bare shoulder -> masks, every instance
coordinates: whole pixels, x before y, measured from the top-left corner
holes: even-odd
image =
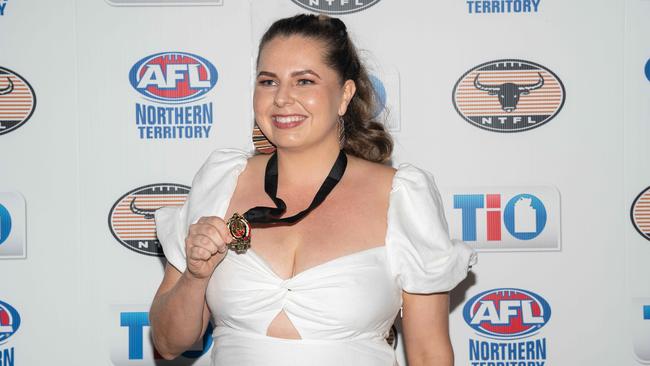
[[[348,155],[348,164],[351,181],[361,187],[365,187],[372,186],[376,187],[382,191],[391,190],[393,178],[396,172],[396,169],[388,165],[369,161]]]
[[[240,175],[239,180],[245,182],[251,179],[255,179],[259,178],[260,174],[264,174],[265,167],[271,155],[263,154],[258,154],[252,156],[248,158],[246,166],[244,170]]]

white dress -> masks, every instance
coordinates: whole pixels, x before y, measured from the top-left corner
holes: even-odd
[[[397,364],[394,350],[385,340],[401,306],[402,290],[412,293],[429,293],[447,291],[456,286],[467,274],[469,268],[476,260],[476,255],[466,244],[449,239],[441,201],[432,175],[411,165],[401,164],[395,174],[390,194],[385,245],[337,258],[306,270],[283,281],[253,249],[239,255],[230,251],[216,269],[208,285],[206,299],[212,313],[214,345],[212,349],[212,366],[291,366],[319,365],[392,366]],[[203,216],[224,217],[240,173],[244,170],[250,155],[240,150],[226,149],[213,152],[194,178],[192,189],[184,206],[161,208],[156,213],[157,234],[169,263],[183,273],[186,268],[184,241],[189,226]],[[298,341],[266,336],[267,328],[282,309],[302,337]]]

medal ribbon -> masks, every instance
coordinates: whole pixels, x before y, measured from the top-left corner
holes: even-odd
[[[278,177],[277,153],[273,154],[267,163],[265,174],[265,191],[272,200],[276,204],[276,208],[270,207],[258,206],[250,209],[242,215],[250,224],[257,223],[263,224],[274,223],[285,223],[292,224],[300,220],[324,201],[328,195],[338,183],[344,174],[347,164],[347,157],[343,150],[341,150],[327,177],[319,189],[309,207],[302,211],[290,217],[280,218],[286,210],[286,205],[284,201],[277,197]]]

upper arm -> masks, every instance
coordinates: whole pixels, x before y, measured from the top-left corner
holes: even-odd
[[[413,366],[422,365],[453,365],[453,352],[449,335],[449,292],[429,294],[414,294],[403,292],[403,310],[402,327],[409,364]]]

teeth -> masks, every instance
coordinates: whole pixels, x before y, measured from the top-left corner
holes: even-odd
[[[285,117],[281,116],[276,116],[272,118],[279,123],[286,123],[297,122],[302,120],[306,117],[300,116],[289,116]]]

